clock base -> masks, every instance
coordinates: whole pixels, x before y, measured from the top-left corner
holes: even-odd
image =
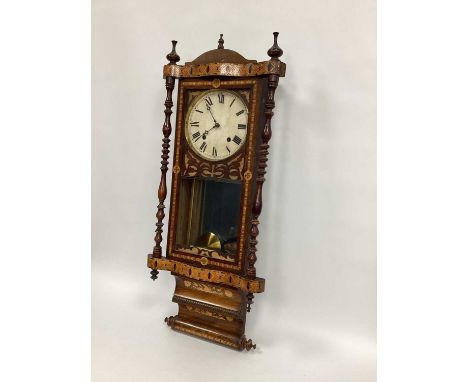
[[[172,301],[179,305],[178,315],[165,318],[165,322],[174,330],[240,351],[256,348],[251,339],[247,340],[244,334],[246,317],[247,301],[247,293],[241,289],[223,286],[217,284],[199,281],[175,275],[176,281],[176,287]]]

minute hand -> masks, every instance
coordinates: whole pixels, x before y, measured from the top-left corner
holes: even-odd
[[[210,113],[216,125],[217,122],[212,112],[210,107],[207,105],[207,109]]]

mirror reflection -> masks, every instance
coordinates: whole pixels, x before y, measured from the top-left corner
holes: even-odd
[[[179,203],[176,238],[176,248],[196,253],[196,247],[208,249],[202,254],[234,262],[237,250],[238,229],[242,186],[240,182],[198,178],[182,178],[179,196]]]

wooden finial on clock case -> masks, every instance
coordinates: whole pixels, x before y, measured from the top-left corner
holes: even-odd
[[[223,34],[220,34],[220,37],[218,41],[218,49],[224,49],[224,45]]]
[[[168,54],[167,54],[166,58],[169,60],[170,64],[176,64],[179,60],[180,62],[180,58],[176,51],[177,40],[172,40],[172,51]]]
[[[273,46],[269,49],[267,53],[269,57],[274,60],[278,60],[283,54],[283,50],[279,47],[277,43],[277,39],[279,34],[279,32],[275,32],[273,33],[274,37],[274,42]]]

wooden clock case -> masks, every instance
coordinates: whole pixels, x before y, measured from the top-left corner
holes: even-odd
[[[172,329],[238,350],[249,350],[257,346],[244,335],[246,318],[253,302],[253,294],[264,292],[265,280],[256,276],[255,268],[259,219],[262,208],[262,191],[265,178],[275,94],[279,78],[285,75],[286,65],[278,59],[283,53],[277,44],[278,33],[274,32],[274,45],[268,51],[271,60],[260,62],[246,59],[238,53],[224,48],[224,41],[221,34],[217,49],[206,52],[193,61],[182,65],[176,65],[180,59],[175,49],[177,41],[172,41],[173,49],[167,56],[169,64],[164,66],[163,73],[166,83],[165,119],[163,130],[161,178],[158,193],[159,204],[157,214],[155,245],[152,253],[148,255],[147,266],[152,269],[151,278],[155,281],[159,270],[168,270],[175,276],[176,286],[172,301],[178,304],[178,314],[164,319]],[[178,219],[184,216],[179,198],[182,179],[220,179],[240,183],[242,188],[236,255],[230,258],[208,248],[180,245],[176,240]],[[249,109],[247,137],[242,149],[227,159],[213,162],[204,160],[191,150],[184,137],[184,121],[188,106],[197,93],[211,89],[234,89],[245,97]],[[169,220],[166,256],[162,256],[161,248],[165,202],[167,194],[166,174],[168,170],[168,163],[171,131],[172,95],[175,84],[175,79],[179,79]]]

